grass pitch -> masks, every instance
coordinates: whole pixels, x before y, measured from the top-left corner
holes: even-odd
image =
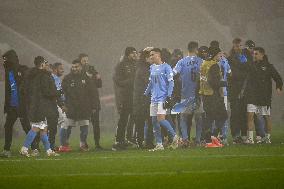
[[[227,147],[215,149],[196,148],[172,150],[167,150],[160,152],[149,152],[146,150],[137,150],[133,148],[127,151],[115,152],[108,150],[98,152],[91,149],[91,151],[86,153],[82,153],[76,148],[78,138],[75,134],[70,137],[74,138],[71,142],[74,151],[70,153],[62,154],[58,157],[47,158],[43,152],[40,157],[34,158],[26,158],[18,155],[18,151],[24,139],[15,139],[13,146],[13,157],[8,159],[0,159],[0,189],[25,188],[93,188],[156,188],[238,188],[284,188],[284,143],[284,128],[279,125],[273,128],[272,140],[273,144],[269,145],[231,145]],[[103,137],[102,146],[110,150],[112,141],[111,137]],[[89,145],[92,147],[91,135]],[[3,145],[3,138],[0,144]]]

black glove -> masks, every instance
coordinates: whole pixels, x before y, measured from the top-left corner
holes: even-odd
[[[163,104],[163,108],[166,109],[172,109],[172,108],[174,104],[173,105],[173,101],[171,97],[167,97],[164,103]]]

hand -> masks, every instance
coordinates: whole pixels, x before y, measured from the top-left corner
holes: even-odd
[[[96,79],[101,79],[101,78],[100,74],[96,74]]]
[[[281,95],[282,91],[281,89],[277,88],[276,91],[277,95]]]
[[[167,97],[164,103],[163,104],[163,108],[166,109],[171,109],[173,106],[173,99],[172,101],[171,97]]]

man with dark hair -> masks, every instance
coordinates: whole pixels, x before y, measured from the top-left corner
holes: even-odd
[[[118,113],[119,113],[119,118],[116,131],[116,137],[115,142],[112,147],[112,150],[116,151],[118,150],[122,150],[126,148],[125,136],[125,132],[128,121],[130,116],[132,112],[133,100],[133,93],[135,73],[136,68],[135,67],[136,62],[137,58],[137,50],[133,47],[127,47],[124,54],[123,59],[116,65],[115,70],[113,77],[116,104]]]
[[[133,114],[135,123],[135,127],[137,132],[136,140],[138,148],[140,148],[144,147],[142,144],[143,144],[143,137],[145,141],[145,143],[145,148],[149,149],[154,148],[153,141],[153,128],[150,117],[149,109],[150,101],[144,94],[145,89],[147,86],[149,78],[149,71],[151,62],[149,56],[150,58],[150,50],[154,48],[152,47],[147,47],[142,51],[138,62],[136,68],[136,72],[134,82],[133,105]],[[145,127],[146,124],[146,129],[144,129],[145,133],[143,132],[143,128]],[[143,134],[144,133],[144,137]]]
[[[219,45],[219,41],[215,40],[214,40],[210,42],[210,47],[213,47],[220,48]]]
[[[89,78],[93,80],[93,91],[95,92],[93,98],[97,101],[96,103],[97,107],[95,107],[93,113],[92,111],[91,120],[93,126],[93,130],[95,145],[95,149],[98,150],[102,150],[102,148],[100,145],[100,113],[99,113],[101,108],[99,94],[99,88],[102,88],[102,82],[101,77],[97,70],[93,66],[89,64],[89,58],[87,54],[82,53],[79,55],[79,59],[81,63],[82,67],[82,72],[86,74]]]
[[[181,102],[184,106],[184,110],[181,111],[181,123],[180,123],[182,138],[182,147],[188,147],[190,140],[190,133],[192,124],[192,120],[197,104],[200,104],[198,92],[199,88],[199,79],[200,67],[203,61],[201,58],[197,57],[198,49],[198,44],[195,42],[190,42],[188,46],[189,48],[188,52],[188,56],[178,61],[176,65],[173,70],[173,74],[180,74],[181,84],[182,82],[181,95]],[[201,135],[202,128],[201,123],[201,119],[196,119],[196,140],[195,142],[199,144]],[[196,118],[198,117],[200,116],[196,116]]]
[[[148,85],[146,90],[144,94],[147,96],[151,94],[150,115],[152,117],[152,121],[154,129],[154,133],[156,140],[157,144],[155,148],[150,151],[164,150],[164,147],[162,143],[162,139],[160,126],[163,126],[168,132],[173,141],[170,147],[176,149],[178,145],[179,138],[169,122],[166,118],[167,111],[172,108],[172,98],[171,100],[174,84],[173,77],[173,73],[171,67],[166,63],[162,61],[162,51],[158,48],[153,48],[150,52],[150,57],[152,64],[150,68],[150,76]]]
[[[51,149],[50,144],[47,133],[47,121],[48,117],[53,117],[50,115],[58,115],[56,101],[57,96],[56,87],[51,75],[47,70],[47,61],[41,56],[37,56],[34,60],[35,67],[31,69],[26,79],[25,86],[28,113],[31,124],[31,128],[27,135],[23,145],[20,151],[21,155],[29,157],[30,155],[28,151],[31,144],[35,138],[38,132],[40,132],[42,142],[43,142],[46,152],[48,156],[57,156],[57,154]]]
[[[198,57],[199,57],[204,60],[207,60],[208,58],[208,54],[209,48],[206,46],[201,46],[200,48],[199,46],[198,53]]]
[[[5,97],[4,112],[6,115],[6,121],[4,126],[5,132],[5,140],[4,151],[0,155],[4,157],[11,157],[11,152],[10,150],[12,142],[13,126],[17,119],[19,118],[24,131],[27,134],[31,128],[30,125],[26,109],[26,104],[24,94],[24,78],[29,67],[22,65],[20,66],[18,56],[14,50],[9,50],[1,57],[3,57],[5,73]],[[33,149],[36,149],[36,143],[33,143]]]
[[[86,75],[86,73],[82,71],[82,67],[81,63],[79,59],[75,59],[72,63],[71,72],[65,76],[62,82],[62,88],[65,96],[66,118],[65,123],[67,127],[76,127],[76,126],[80,127],[80,147],[81,151],[89,151],[89,147],[87,143],[88,128],[89,124],[89,120],[93,111],[94,111],[97,106],[97,101],[94,97],[94,90],[93,86],[94,84],[92,79]],[[63,146],[67,146],[67,131],[65,128],[65,133],[62,134],[63,140],[62,138]]]
[[[272,78],[276,84],[276,91],[278,95],[282,92],[283,82],[281,77],[273,65],[269,63],[265,51],[262,47],[254,47],[254,53],[253,57],[254,59],[254,63],[250,65],[249,74],[248,84],[245,97],[246,97],[247,107],[247,111],[248,121],[247,119],[248,127],[248,137],[246,143],[250,144],[254,144],[253,137],[253,132],[254,114],[259,114],[264,117],[265,121],[265,127],[266,133],[264,139],[263,137],[263,142],[267,143],[271,143],[270,137],[271,135],[272,126],[270,114],[271,103],[272,93]]]
[[[252,64],[247,60],[249,60],[244,53],[242,49],[242,43],[241,45],[242,40],[239,38],[235,38],[233,41],[233,46],[230,52],[228,59],[231,68],[232,74],[228,79],[228,98],[230,102],[231,113],[230,122],[231,132],[233,139],[233,144],[241,143],[246,140],[247,133],[246,108],[246,104],[244,98],[244,90],[246,86],[248,76],[247,65]]]

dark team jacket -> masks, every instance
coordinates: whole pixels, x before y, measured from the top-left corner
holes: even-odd
[[[67,109],[66,114],[67,118],[69,118],[75,120],[89,120],[91,116],[92,110],[96,108],[97,106],[97,101],[94,97],[95,93],[94,88],[94,81],[87,76],[85,72],[83,72],[79,74],[70,73],[64,77],[63,81],[62,82],[62,87],[64,92],[65,98],[65,105]]]
[[[281,77],[273,65],[269,63],[267,59],[262,60],[264,61],[256,62],[251,63],[248,68],[249,70],[249,74],[248,83],[245,92],[245,99],[247,103],[247,104],[251,104],[263,106],[271,106],[272,88],[272,78],[276,83],[276,88],[278,88],[282,90],[283,82]]]
[[[115,98],[118,112],[120,112],[120,111],[122,107],[126,108],[130,110],[132,109],[133,99],[133,89],[135,74],[136,67],[135,66],[135,62],[131,61],[126,58],[125,58],[120,62],[119,62],[115,68],[115,71],[113,77],[114,86],[115,94]]]
[[[58,112],[56,99],[58,98],[58,93],[55,84],[54,80],[51,75],[48,71],[36,68],[31,68],[29,71],[25,80],[25,96],[27,107],[28,115],[31,122],[38,122],[46,120],[47,117],[58,117]]]
[[[150,103],[150,99],[144,95],[144,93],[147,87],[149,81],[150,69],[150,64],[144,61],[139,61],[137,64],[136,68],[136,72],[134,82],[133,102],[133,111],[134,115],[139,116],[145,115],[143,116],[149,115],[148,112],[149,107]]]

